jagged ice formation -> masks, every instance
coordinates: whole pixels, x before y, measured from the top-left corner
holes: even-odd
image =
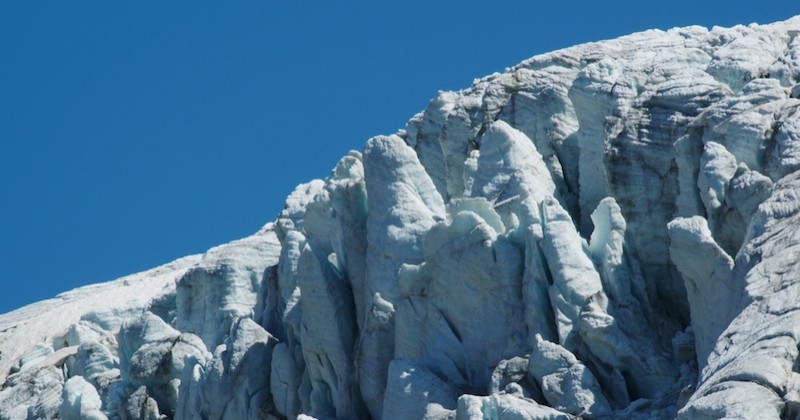
[[[441,92],[397,134],[369,139],[363,152],[349,152],[326,179],[297,186],[277,219],[252,236],[113,282],[80,288],[0,317],[0,418],[127,419],[343,418],[428,419],[641,418],[794,418],[800,415],[800,118],[800,18],[780,23],[707,29],[699,27],[644,32],[609,41],[587,44],[535,57],[458,92]]]

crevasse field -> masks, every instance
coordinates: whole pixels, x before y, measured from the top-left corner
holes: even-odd
[[[461,92],[443,92],[395,134],[371,138],[363,150],[343,157],[328,178],[301,185],[288,197],[282,213],[252,236],[120,280],[77,289],[0,317],[0,418],[125,419],[365,418],[404,419],[676,418],[794,418],[800,414],[800,374],[797,367],[800,336],[800,56],[800,18],[770,25],[709,29],[695,27],[643,32],[610,41],[581,45],[532,58],[500,74],[485,77]]]

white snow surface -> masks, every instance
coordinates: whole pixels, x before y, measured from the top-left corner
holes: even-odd
[[[353,151],[341,159],[328,178],[299,185],[276,220],[249,237],[116,281],[83,287],[0,316],[0,419],[57,418],[125,419],[364,418],[404,419],[735,418],[797,418],[800,414],[800,222],[800,17],[769,25],[655,30],[544,54],[475,82],[462,92],[441,92],[398,133],[370,138],[362,152]]]

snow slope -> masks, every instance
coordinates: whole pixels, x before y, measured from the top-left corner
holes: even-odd
[[[397,134],[370,138],[363,151],[344,156],[328,178],[297,186],[277,219],[252,236],[115,282],[82,288],[0,317],[0,418],[369,418],[779,418],[800,416],[798,249],[800,202],[800,17],[770,25],[649,31],[545,54],[475,82],[465,91],[440,93]]]

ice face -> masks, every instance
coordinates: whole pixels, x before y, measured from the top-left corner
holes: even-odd
[[[506,71],[480,79],[461,92],[441,92],[397,134],[370,138],[362,152],[353,151],[341,159],[327,178],[297,186],[276,220],[249,237],[117,281],[88,286],[0,317],[0,418],[430,418],[641,418],[798,417],[800,396],[797,266],[800,150],[800,18],[770,25],[708,29],[697,27],[645,32],[534,57]]]

